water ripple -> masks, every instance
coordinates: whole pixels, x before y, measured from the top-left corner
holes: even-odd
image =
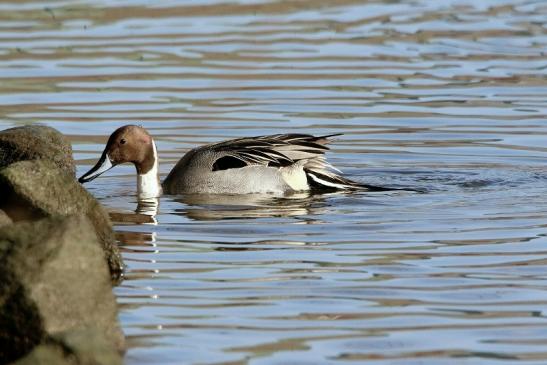
[[[128,268],[126,280],[116,290],[121,309],[121,322],[129,341],[127,364],[224,363],[327,363],[364,362],[372,364],[545,364],[547,334],[545,268],[547,261],[545,167],[547,40],[545,2],[522,0],[490,0],[472,3],[453,0],[400,2],[341,0],[164,1],[153,4],[148,1],[80,1],[0,3],[0,128],[39,122],[58,128],[72,139],[79,174],[93,165],[110,131],[125,123],[140,123],[154,134],[161,157],[162,178],[183,153],[193,146],[226,138],[285,132],[344,133],[333,145],[328,158],[353,179],[379,185],[420,188],[425,193],[333,194],[276,198],[257,198],[165,196],[154,226],[148,217],[135,213],[133,166],[122,166],[87,186],[110,210]]]

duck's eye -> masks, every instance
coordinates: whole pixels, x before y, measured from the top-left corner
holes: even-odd
[[[125,139],[121,139],[120,141],[120,145],[121,143],[122,145],[126,143],[126,140]]]

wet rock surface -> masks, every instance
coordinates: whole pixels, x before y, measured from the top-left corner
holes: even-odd
[[[117,310],[115,298],[112,292],[109,271],[102,254],[93,225],[85,215],[75,215],[68,217],[46,218],[32,222],[19,222],[0,228],[0,329],[0,364],[18,360],[22,364],[88,364],[121,363],[119,353],[124,348],[124,338],[117,319]]]
[[[76,170],[74,160],[72,154],[72,148],[69,139],[53,128],[40,125],[29,125],[25,126],[12,128],[0,131],[0,168],[7,166],[15,162],[30,160],[47,160],[51,161],[62,170],[65,171],[74,177]]]
[[[76,181],[72,175],[58,168],[54,162],[45,160],[32,160],[16,162],[0,170],[0,209],[4,211],[12,221],[31,221],[46,217],[64,217],[79,214],[85,214],[93,226],[102,248],[113,278],[119,278],[123,269],[123,262],[117,246],[108,214],[96,199],[91,195]],[[2,221],[0,214],[0,226]]]

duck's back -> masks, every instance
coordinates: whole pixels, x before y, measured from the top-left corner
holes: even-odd
[[[290,186],[283,180],[278,168],[261,165],[250,165],[240,166],[234,161],[230,161],[231,156],[213,149],[209,145],[190,150],[182,157],[171,171],[162,184],[164,192],[168,194],[194,193],[227,194],[270,193],[283,193],[291,190]],[[225,157],[223,164],[230,164],[234,166],[221,166],[221,170],[216,168],[215,163]]]
[[[354,187],[358,185],[330,171],[334,168],[325,161],[324,154],[327,150],[328,136],[317,137],[304,134],[282,134],[236,139],[199,147],[187,152],[171,171],[163,183],[164,192],[169,194],[192,193],[242,194],[251,193],[282,193],[310,189],[311,185],[330,189]]]

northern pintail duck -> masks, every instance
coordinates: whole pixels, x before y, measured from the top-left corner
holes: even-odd
[[[97,164],[90,170],[79,178],[79,182],[84,183],[92,180],[116,165],[128,162],[135,164],[137,175],[137,188],[139,197],[156,197],[161,195],[162,191],[168,194],[193,193],[220,194],[285,193],[315,189],[335,189],[350,190],[354,189],[379,190],[397,190],[357,183],[339,175],[340,171],[336,169],[327,162],[324,155],[328,148],[329,138],[337,135],[314,136],[306,134],[280,134],[237,139],[201,146],[188,151],[178,162],[168,175],[164,182],[160,184],[158,173],[158,154],[153,138],[144,128],[134,125],[127,125],[117,129],[109,138],[105,148]]]

